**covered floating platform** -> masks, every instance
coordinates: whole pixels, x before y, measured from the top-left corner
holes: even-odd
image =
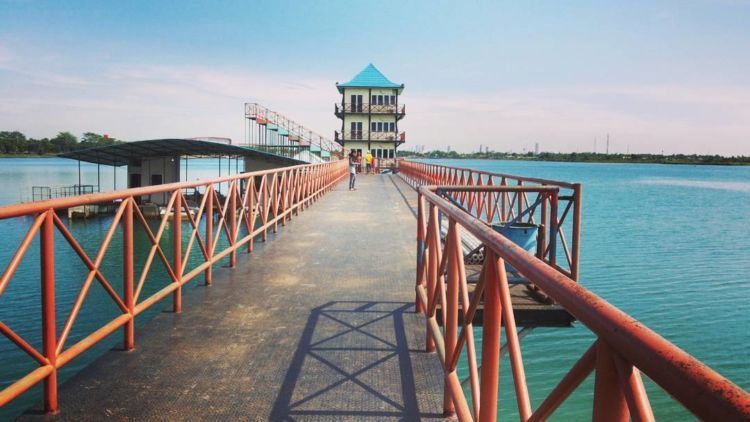
[[[189,158],[215,158],[219,160],[216,176],[222,176],[222,158],[227,160],[227,171],[224,175],[243,172],[265,170],[307,163],[296,158],[256,149],[246,146],[232,145],[230,140],[222,138],[197,138],[193,139],[167,138],[129,142],[72,151],[58,155],[59,157],[79,160],[79,186],[81,182],[80,162],[84,162],[113,167],[127,166],[127,188],[145,187],[178,182],[189,180]],[[138,199],[139,205],[147,216],[154,217],[162,215],[169,198],[163,194],[144,195]],[[78,210],[69,210],[68,217],[81,216],[86,217],[101,213],[100,210],[110,213],[113,207],[89,206],[89,208]],[[201,192],[192,192],[195,203],[200,198]],[[101,185],[97,179],[97,191],[101,191]]]

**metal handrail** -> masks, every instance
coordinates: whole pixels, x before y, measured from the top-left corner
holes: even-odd
[[[512,221],[529,209],[533,200],[528,197],[530,193],[542,194],[536,190],[523,188],[552,186],[560,188],[559,194],[546,196],[538,209],[534,209],[528,215],[526,222],[540,225],[537,243],[541,246],[537,256],[552,265],[564,274],[577,280],[579,275],[581,222],[582,208],[582,184],[536,178],[439,165],[400,159],[400,174],[415,189],[420,185],[460,186],[465,187],[459,192],[448,189],[450,196],[474,216],[488,224]],[[559,261],[556,256],[560,249],[564,254],[564,262]],[[570,237],[564,226],[570,221]],[[558,248],[555,239],[560,239],[561,248]],[[499,191],[493,187],[506,187]],[[474,186],[478,189],[466,189]],[[510,189],[516,187],[521,189]]]
[[[134,349],[135,316],[172,294],[174,312],[182,310],[182,286],[203,273],[206,284],[212,284],[212,266],[228,255],[230,267],[235,267],[237,250],[245,245],[250,253],[257,235],[267,240],[268,230],[276,231],[295,215],[308,206],[346,176],[347,164],[344,160],[329,163],[293,166],[277,169],[245,173],[204,181],[175,183],[0,207],[0,219],[33,217],[30,227],[0,278],[0,297],[7,287],[38,233],[40,240],[42,351],[38,350],[0,320],[0,332],[38,363],[39,367],[0,391],[0,406],[5,405],[39,382],[44,381],[44,405],[47,412],[58,411],[57,374],[59,369],[120,328],[124,329],[124,349]],[[58,338],[56,323],[58,315],[55,306],[55,229],[66,240],[89,270]],[[61,209],[111,201],[119,201],[119,206],[95,257],[90,257],[55,211]],[[102,285],[122,313],[70,347],[65,344],[91,286],[95,281]],[[119,295],[101,271],[103,259],[118,228],[122,229],[123,249],[123,295]],[[153,232],[135,201],[138,196],[169,192],[169,200],[157,231]],[[148,297],[141,298],[142,289],[155,259],[163,263],[172,282]],[[149,252],[143,268],[137,278],[134,269],[134,229],[137,220],[150,241]],[[188,188],[201,188],[203,192],[200,206],[194,216],[182,191]],[[197,242],[203,262],[188,269],[190,251]],[[171,258],[159,243],[168,226],[172,232]],[[183,249],[183,221],[191,228],[187,244]],[[220,250],[218,240],[223,231],[230,245]],[[229,188],[223,198],[218,192],[223,183]],[[201,218],[205,218],[205,233],[200,235]],[[246,234],[241,236],[243,226]]]
[[[499,377],[499,349],[501,321],[506,330],[517,402],[521,420],[546,420],[592,371],[596,373],[593,418],[600,420],[653,420],[653,415],[640,375],[641,370],[687,409],[699,417],[714,420],[750,420],[750,394],[628,315],[493,230],[484,222],[436,194],[437,186],[422,186],[418,188],[417,262],[416,307],[427,316],[427,351],[437,351],[445,372],[447,394],[443,412],[457,414],[460,420],[495,420],[497,413],[497,388]],[[510,264],[597,335],[597,339],[536,410],[532,411],[526,383],[520,345],[515,325],[504,260]],[[469,232],[485,245],[487,253],[483,270],[473,296],[469,302],[463,258],[460,252],[462,231]],[[472,332],[472,319],[481,299],[484,307],[484,319],[481,358],[481,381],[479,377]],[[467,350],[473,405],[470,409],[456,372],[458,359],[464,346]],[[443,243],[439,229],[441,217],[448,220],[448,235]],[[442,308],[445,335],[437,324],[436,309],[439,304]],[[457,321],[460,312],[463,318],[462,325]]]
[[[361,131],[344,131],[340,133],[341,137],[339,139],[339,132],[336,132],[336,139],[351,140],[360,140],[365,141],[369,140],[376,141],[390,141],[405,142],[405,132],[387,131],[377,132],[375,131],[363,130]]]
[[[335,113],[338,114],[343,112],[350,113],[361,113],[384,114],[390,114],[405,115],[405,104],[382,104],[360,103],[342,103],[344,104],[335,103]]]
[[[323,150],[336,154],[342,151],[342,146],[334,142],[313,131],[277,112],[275,112],[257,103],[245,103],[245,117],[252,120],[260,119],[265,122],[263,124],[271,123],[283,128],[291,134],[297,136],[305,143],[318,146]]]

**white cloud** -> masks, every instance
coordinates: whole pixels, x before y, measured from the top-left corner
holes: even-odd
[[[34,137],[51,136],[62,129],[75,132],[94,131],[129,140],[165,137],[221,136],[238,140],[244,137],[243,102],[258,102],[330,137],[340,124],[333,115],[333,103],[340,100],[332,79],[307,77],[304,70],[296,69],[287,73],[264,73],[249,69],[217,65],[113,64],[100,66],[88,76],[57,66],[55,57],[34,54],[14,55],[6,43],[0,43],[0,130],[20,130]],[[407,105],[407,116],[399,128],[407,131],[407,146],[417,144],[468,151],[482,144],[497,150],[521,150],[539,142],[544,150],[567,151],[591,150],[596,136],[601,152],[606,134],[610,133],[613,151],[656,152],[750,154],[750,88],[726,86],[637,85],[581,86],[547,89],[528,89],[471,95],[410,91],[408,84],[402,100]]]
[[[410,143],[432,145],[466,151],[475,149],[481,144],[499,150],[518,150],[533,148],[534,142],[539,142],[543,149],[555,151],[585,151],[594,149],[594,139],[598,138],[599,151],[603,151],[604,139],[610,133],[612,150],[620,152],[681,152],[694,153],[750,154],[750,89],[729,87],[657,86],[588,86],[548,90],[530,90],[501,93],[488,93],[482,96],[418,96],[407,104],[408,128],[413,136],[406,136]]]

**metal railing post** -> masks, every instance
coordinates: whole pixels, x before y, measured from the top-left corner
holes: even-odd
[[[53,216],[54,210],[50,209],[46,213],[40,234],[41,273],[42,327],[42,342],[44,356],[52,367],[52,371],[44,380],[44,407],[46,412],[55,414],[58,410],[57,381],[57,369],[56,364],[57,356],[55,294],[55,271],[54,248],[54,221]]]
[[[247,196],[246,201],[248,205],[247,216],[247,221],[249,221],[248,228],[248,235],[254,231],[253,223],[254,225],[256,211],[255,208],[255,181],[254,177],[249,177],[251,178],[247,181],[248,185],[247,190]],[[254,249],[254,237],[251,237],[248,243],[247,249],[248,253],[252,253]]]
[[[416,287],[421,284],[423,277],[423,264],[425,245],[424,211],[424,199],[421,193],[418,192],[417,231],[417,256],[416,260],[417,264],[416,275]],[[424,310],[418,295],[415,291],[415,311],[421,314]]]
[[[554,268],[556,265],[556,255],[558,230],[558,223],[559,196],[558,192],[552,192],[551,200],[550,215],[549,257],[549,262]]]
[[[237,237],[236,228],[237,190],[237,181],[235,180],[230,185],[231,193],[230,191],[229,212],[229,230],[230,234],[229,239],[230,247],[234,248]],[[235,268],[236,264],[236,250],[237,249],[232,249],[229,255],[229,268]]]
[[[182,201],[181,195],[182,194],[179,189],[176,194],[176,198],[173,207],[173,234],[173,268],[176,278],[175,283],[178,284],[173,293],[173,313],[180,313],[182,309],[182,305],[181,284],[183,271],[182,270],[182,258],[181,260],[182,250],[181,221]]]
[[[456,411],[452,397],[449,382],[449,373],[455,372],[455,368],[449,367],[452,362],[456,347],[458,334],[458,325],[459,275],[458,264],[454,253],[455,249],[461,246],[456,244],[457,238],[457,227],[455,221],[449,219],[449,225],[448,229],[444,259],[447,260],[447,282],[446,303],[444,303],[441,310],[443,319],[444,330],[445,362],[444,369],[445,373],[444,390],[443,416],[449,417],[455,415]]]
[[[124,342],[123,346],[125,350],[133,350],[134,346],[134,331],[135,313],[134,309],[135,305],[134,300],[134,251],[133,228],[133,197],[126,199],[127,203],[122,219],[123,239],[123,289],[124,303],[130,316],[130,320],[124,324]]]
[[[493,422],[497,420],[498,387],[500,363],[501,307],[498,268],[498,260],[494,252],[488,248],[485,258],[485,268],[484,275],[485,279],[482,347],[479,422]]]
[[[432,204],[430,206],[430,216],[428,226],[430,233],[430,243],[428,246],[428,263],[427,286],[427,296],[428,301],[427,305],[426,340],[426,352],[435,352],[436,348],[435,342],[431,335],[431,331],[429,319],[434,317],[435,313],[434,298],[437,287],[438,270],[439,262],[438,250],[440,242],[439,237],[439,233],[437,225],[438,213],[437,207]]]
[[[205,219],[206,217],[205,228],[206,246],[208,253],[208,261],[212,260],[213,256],[213,243],[214,245],[213,237],[214,207],[213,202],[214,198],[213,185],[209,184],[206,188],[204,194],[207,195],[205,209]],[[207,266],[204,276],[205,285],[212,285],[212,264]]]
[[[579,268],[580,246],[581,223],[582,217],[582,183],[574,183],[573,206],[573,214],[572,243],[572,251],[571,278],[576,281],[579,281]]]
[[[617,371],[614,360],[614,355],[609,345],[600,340],[597,344],[596,366],[592,420],[604,422],[616,421],[627,422],[629,419],[629,413],[626,401],[620,385]]]

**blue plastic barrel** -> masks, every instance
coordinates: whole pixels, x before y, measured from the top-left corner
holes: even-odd
[[[507,238],[514,243],[530,253],[535,254],[537,247],[537,238],[539,226],[531,223],[516,223],[508,225],[507,223],[492,224],[493,229]],[[512,267],[506,263],[506,271],[510,271]]]

